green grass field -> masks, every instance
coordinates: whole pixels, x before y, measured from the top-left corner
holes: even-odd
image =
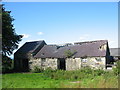
[[[2,80],[3,80],[2,83],[2,88],[55,88],[60,87],[61,84],[62,86],[62,83],[67,83],[70,81],[64,80],[56,80],[45,77],[40,73],[16,73],[12,74],[7,74],[3,75]]]
[[[102,72],[101,75],[97,72],[97,75],[96,72],[94,73],[79,71],[55,71],[57,72],[53,72],[37,73],[20,73],[4,74],[2,76],[2,88],[118,88],[118,76],[117,76],[112,73],[106,73]]]

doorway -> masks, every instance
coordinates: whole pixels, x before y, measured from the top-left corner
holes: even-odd
[[[28,59],[23,59],[22,62],[22,71],[26,71],[25,72],[29,71],[29,68]]]
[[[66,70],[66,63],[64,58],[58,58],[59,62],[59,67],[58,68],[62,70]]]

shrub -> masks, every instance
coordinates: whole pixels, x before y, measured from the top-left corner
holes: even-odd
[[[115,67],[113,68],[112,69],[114,74],[117,75],[119,74],[117,73],[119,73],[117,68]]]
[[[34,66],[33,70],[31,71],[35,73],[39,73],[43,72],[43,69],[38,67],[39,66]]]
[[[13,72],[13,60],[12,59],[8,57],[3,55],[2,58],[2,73],[9,73]]]
[[[116,63],[116,67],[112,68],[115,75],[119,75],[120,73],[120,61],[117,61]]]
[[[45,73],[49,74],[49,73],[57,71],[52,69],[52,68],[49,67],[45,69],[44,72]]]
[[[105,72],[105,71],[101,69],[98,69],[94,70],[94,76],[99,76],[106,73]]]
[[[75,80],[79,79],[79,80],[89,76],[90,78],[91,76],[90,75],[91,71],[89,72],[88,70],[87,72],[84,70],[81,71],[81,70],[65,71],[66,70],[48,70],[50,71],[46,70],[43,72],[44,76],[50,77],[52,79],[59,80],[57,79],[61,79],[65,80],[63,79],[70,80]],[[90,73],[87,73],[88,72]]]
[[[66,50],[64,53],[67,58],[69,58],[75,54],[76,52],[77,51]]]
[[[43,74],[45,77],[48,77],[52,79],[59,80],[59,79],[66,80],[81,80],[85,78],[94,79],[95,76],[99,76],[104,75],[105,77],[109,75],[109,73],[103,70],[99,69],[94,70],[88,67],[83,68],[78,70],[69,71],[61,70],[53,70],[49,68],[44,71]]]
[[[89,67],[85,67],[81,69],[81,72],[83,72],[87,74],[92,74],[93,72],[93,70]]]

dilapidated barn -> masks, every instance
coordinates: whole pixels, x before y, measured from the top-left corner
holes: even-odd
[[[41,41],[27,42],[20,48],[14,53],[14,67],[16,71],[28,71],[29,69],[29,60],[40,51],[43,46],[46,45],[45,41],[43,40]]]
[[[110,53],[109,49],[108,42],[107,40],[98,40],[96,41],[80,42],[74,43],[74,45],[71,44],[62,46],[56,45],[47,45],[44,41],[28,42],[23,45],[15,54],[15,68],[19,70],[24,70],[35,69],[33,68],[37,66],[37,67],[45,69],[48,68],[56,69],[71,70],[75,70],[80,69],[83,67],[89,67],[97,69],[99,68],[104,69],[106,69],[106,65],[110,63],[111,62],[109,58],[110,58]]]

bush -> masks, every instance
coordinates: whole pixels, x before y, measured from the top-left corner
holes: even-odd
[[[100,69],[96,69],[95,71],[94,69],[94,76],[99,76],[106,73],[104,70]]]
[[[59,79],[66,80],[81,80],[85,78],[93,79],[95,76],[99,76],[103,75],[108,76],[109,74],[109,73],[103,70],[99,69],[94,70],[88,67],[83,68],[78,70],[69,71],[61,70],[53,70],[49,68],[44,71],[43,74],[45,77],[48,77],[52,79],[59,80]]]
[[[70,58],[72,56],[76,53],[76,51],[66,50],[64,53],[66,57]]]
[[[93,70],[86,68],[88,69],[76,70],[71,71],[59,70],[49,70],[51,69],[46,70],[43,72],[44,76],[50,77],[52,79],[59,80],[57,79],[61,79],[65,80],[63,79],[70,80],[77,80],[78,79],[79,80],[87,77],[91,77],[92,71]]]
[[[114,67],[115,68],[112,68],[114,74],[117,75],[119,74],[118,68]]]
[[[113,68],[113,71],[115,75],[119,75],[120,73],[120,61],[117,61],[116,63],[116,67]]]
[[[92,69],[89,67],[85,67],[81,69],[81,72],[83,72],[87,74],[92,74],[93,73],[93,69]]]
[[[45,69],[44,72],[45,73],[49,74],[50,73],[57,71],[52,69],[52,68],[49,67]]]
[[[2,73],[10,73],[14,71],[13,68],[13,60],[10,58],[6,56],[2,56]]]
[[[31,71],[35,73],[39,73],[43,72],[43,69],[38,67],[39,66],[34,66],[33,70]]]

